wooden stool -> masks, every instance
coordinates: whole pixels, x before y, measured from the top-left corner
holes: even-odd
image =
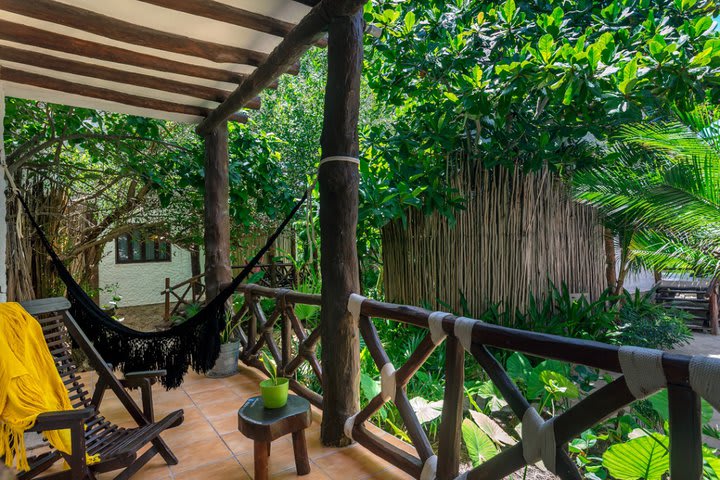
[[[287,406],[277,409],[265,409],[261,396],[251,398],[238,410],[238,430],[254,441],[254,460],[255,480],[268,480],[268,466],[271,442],[287,434],[292,434],[293,445],[297,474],[306,475],[310,473],[310,467],[304,430],[312,424],[312,416],[309,402],[303,398],[289,394]]]

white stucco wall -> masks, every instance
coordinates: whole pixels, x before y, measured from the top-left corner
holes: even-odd
[[[163,303],[165,297],[159,293],[165,289],[165,278],[169,277],[172,285],[182,282],[192,276],[190,252],[175,245],[171,246],[172,258],[171,262],[160,262],[115,264],[115,241],[106,244],[103,258],[99,265],[99,284],[102,290],[100,294],[100,304],[105,305],[112,300],[114,292],[106,290],[108,286],[117,285],[116,294],[122,297],[119,306],[133,306]]]

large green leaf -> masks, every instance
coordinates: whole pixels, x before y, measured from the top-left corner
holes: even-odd
[[[427,400],[421,397],[415,397],[410,400],[410,403],[417,417],[421,424],[429,422],[439,417],[442,413],[443,401],[428,402]]]
[[[656,433],[652,435],[636,438],[624,443],[613,445],[604,453],[602,463],[612,477],[622,480],[659,480],[669,470],[669,438],[664,435]]]
[[[487,381],[480,384],[477,391],[478,396],[486,400],[488,409],[493,412],[500,410],[508,404],[502,397],[502,395],[492,381]]]
[[[498,449],[488,435],[469,419],[464,419],[462,425],[462,436],[474,467],[493,457],[498,454]]]
[[[540,379],[544,385],[545,390],[554,397],[559,398],[565,398],[574,399],[579,397],[579,391],[576,385],[568,378],[560,373],[548,370],[546,370],[540,373]]]
[[[664,420],[669,420],[669,408],[668,391],[664,389],[650,397],[648,399],[653,407]],[[701,416],[703,424],[710,422],[714,413],[713,407],[706,401],[702,399],[701,404]]]
[[[511,379],[517,383],[523,383],[527,384],[527,380],[532,373],[532,365],[526,356],[518,352],[514,352],[508,359],[506,363],[506,370]]]
[[[703,459],[705,464],[706,476],[710,476],[712,479],[712,475],[708,475],[708,468],[716,478],[720,478],[720,458],[717,457],[713,450],[712,450],[706,446],[703,446]]]
[[[506,432],[499,424],[489,417],[481,412],[472,410],[470,412],[472,418],[478,427],[486,433],[495,443],[499,444],[512,445],[518,442]]]

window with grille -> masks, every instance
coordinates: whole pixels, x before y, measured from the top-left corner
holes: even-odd
[[[167,262],[171,261],[171,248],[170,243],[160,236],[156,234],[149,234],[138,230],[118,236],[115,241],[116,245],[116,264],[133,263],[162,262]]]

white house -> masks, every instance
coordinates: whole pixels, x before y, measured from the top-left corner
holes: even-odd
[[[119,307],[158,304],[164,302],[164,296],[160,294],[165,288],[165,279],[169,277],[172,285],[176,284],[192,277],[191,258],[190,251],[170,244],[159,236],[144,234],[139,230],[121,236],[107,244],[99,267],[100,305],[106,305],[117,295],[123,299],[119,302]]]

